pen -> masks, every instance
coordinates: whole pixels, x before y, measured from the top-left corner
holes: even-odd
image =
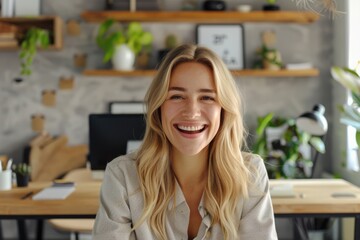
[[[28,193],[21,197],[22,200],[27,198],[31,196],[33,193],[32,191]]]
[[[10,170],[12,165],[13,160],[12,159],[8,159],[10,160],[7,162],[6,170]]]

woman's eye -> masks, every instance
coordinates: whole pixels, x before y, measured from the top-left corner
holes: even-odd
[[[169,99],[174,100],[179,100],[183,99],[183,97],[179,95],[174,95],[169,97],[171,98]]]
[[[210,101],[215,101],[215,98],[210,96],[203,96],[202,95],[201,100]]]

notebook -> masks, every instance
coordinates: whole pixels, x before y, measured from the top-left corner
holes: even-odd
[[[291,184],[280,184],[282,185],[272,186],[270,189],[270,193],[271,197],[276,197],[291,198],[296,197],[296,195],[293,189],[293,185]]]
[[[60,183],[56,182],[50,187],[45,188],[36,194],[31,198],[34,200],[61,200],[66,198],[75,190],[75,186],[73,182]]]

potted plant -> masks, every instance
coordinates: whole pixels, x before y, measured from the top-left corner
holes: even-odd
[[[265,116],[258,118],[258,126],[256,130],[257,139],[253,148],[253,152],[259,154],[269,164],[266,164],[268,174],[270,178],[310,178],[312,165],[310,146],[320,153],[325,153],[325,146],[321,138],[309,135],[309,134],[298,130],[294,119],[288,118],[275,117],[273,113],[270,113]]]
[[[26,31],[26,32],[23,39],[21,41],[21,46],[19,56],[21,63],[21,75],[31,75],[32,71],[31,68],[34,58],[35,57],[37,52],[37,48],[47,48],[49,45],[50,40],[49,39],[49,32],[46,30],[40,28],[34,27],[33,27]]]
[[[277,0],[266,0],[266,4],[264,5],[263,6],[263,10],[266,11],[276,11],[280,10],[280,6],[276,4]]]
[[[259,68],[273,70],[278,70],[282,68],[283,64],[281,59],[281,55],[279,51],[273,48],[270,48],[264,44],[263,44],[260,49],[257,50],[257,54],[259,58],[255,65],[255,68]]]
[[[21,163],[17,164],[14,164],[12,167],[13,172],[16,174],[17,186],[20,187],[25,187],[27,186],[30,179],[31,167],[26,163]]]
[[[130,22],[126,28],[120,27],[117,30],[114,26],[115,20],[109,19],[101,23],[96,37],[96,41],[98,45],[104,52],[104,56],[103,61],[108,62],[111,58],[113,65],[113,67],[118,70],[132,70],[134,66],[136,56],[144,49],[150,50],[153,37],[151,33],[143,30],[141,24],[137,22]]]
[[[358,147],[357,151],[359,155],[360,137],[360,77],[358,73],[354,70],[344,67],[335,66],[331,68],[331,73],[333,78],[340,83],[343,87],[351,92],[353,102],[350,104],[344,104],[339,107],[342,115],[341,116],[340,122],[344,124],[356,128],[356,134],[355,136]],[[360,63],[359,60],[358,67]]]
[[[165,47],[166,48],[160,49],[158,51],[158,62],[161,62],[168,52],[172,50],[171,49],[175,48],[178,44],[178,40],[175,34],[170,34],[166,36],[164,41]]]

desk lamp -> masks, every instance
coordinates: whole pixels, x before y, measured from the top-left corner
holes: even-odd
[[[313,108],[311,112],[306,112],[300,115],[296,120],[296,125],[298,129],[314,136],[318,136],[322,138],[327,132],[328,128],[328,124],[326,119],[324,116],[325,111],[325,107],[324,106],[320,104],[316,104]],[[311,173],[311,178],[313,177],[316,164],[318,156],[318,152],[317,150],[313,161],[313,165]]]

